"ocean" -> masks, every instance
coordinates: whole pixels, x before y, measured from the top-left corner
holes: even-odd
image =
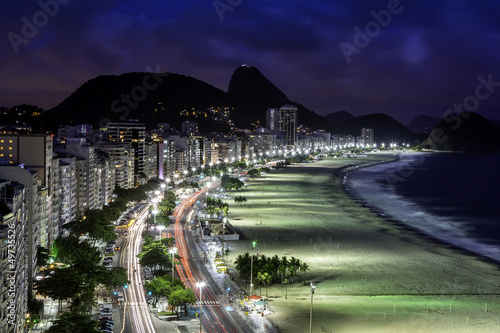
[[[439,153],[403,153],[398,161],[362,168],[348,174],[345,181],[346,189],[384,217],[397,220],[413,228],[418,229],[432,237],[492,259],[500,263],[500,155]]]

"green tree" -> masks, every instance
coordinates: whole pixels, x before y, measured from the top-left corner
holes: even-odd
[[[37,292],[43,296],[51,298],[59,301],[58,311],[62,311],[62,300],[71,299],[84,292],[84,288],[82,286],[80,277],[76,274],[74,269],[70,267],[66,268],[56,268],[53,274],[41,280],[35,282],[35,288]]]
[[[268,287],[271,283],[272,279],[271,275],[269,273],[265,272],[263,273],[259,272],[257,273],[256,282],[260,289],[260,296],[262,296],[262,287],[264,286],[266,289],[266,298],[268,295]]]
[[[247,172],[247,173],[249,177],[256,177],[260,176],[261,172],[259,169],[252,169]]]
[[[307,263],[303,262],[302,261],[299,268],[300,272],[307,273],[307,272],[309,269],[309,265]],[[305,278],[304,276],[304,280],[305,282]]]
[[[157,302],[162,298],[167,298],[171,293],[171,284],[170,279],[166,279],[163,277],[158,277],[150,281],[147,281],[144,283],[146,290],[152,294],[153,298],[153,306],[156,307]]]
[[[108,271],[102,275],[101,279],[101,283],[105,286],[106,286],[108,290],[113,289],[111,288],[121,287],[129,283],[129,281],[127,277],[127,272],[126,268],[122,267],[114,267],[109,271]]]
[[[52,326],[44,332],[51,333],[99,333],[98,326],[98,322],[92,319],[92,316],[88,314],[70,311],[62,314],[59,318],[55,320]]]
[[[37,266],[40,267],[45,266],[49,263],[50,257],[50,253],[48,249],[44,247],[40,246],[38,246],[37,249]]]
[[[142,252],[138,255],[140,265],[146,267],[150,267],[153,271],[158,267],[162,268],[163,267],[169,267],[171,264],[171,258],[168,252],[168,248],[160,243],[155,242],[150,245],[146,250]]]
[[[185,314],[187,311],[187,305],[196,303],[196,297],[193,290],[189,289],[185,289],[176,286],[173,290],[169,297],[169,303],[172,307],[172,308],[176,313],[178,318],[179,316],[178,307],[184,307]]]
[[[240,189],[245,184],[238,179],[233,177],[228,176],[230,175],[225,175],[221,177],[221,186],[223,189],[231,191]]]
[[[109,241],[116,239],[116,235],[114,231],[114,227],[111,222],[104,215],[102,210],[86,210],[83,217],[65,224],[62,226],[73,234],[77,236],[82,235],[87,235],[92,241],[94,245],[98,240]]]
[[[287,291],[288,279],[284,279],[282,282],[282,287],[284,283],[285,286],[285,299],[287,299]]]
[[[237,204],[242,203],[247,201],[247,198],[244,196],[237,196],[234,198],[234,202]]]
[[[235,259],[235,268],[242,279],[247,279],[250,277],[251,263],[251,258],[248,252],[242,255],[238,255]]]
[[[79,261],[90,261],[95,263],[99,262],[101,254],[99,250],[85,241],[80,241],[79,237],[71,234],[66,237],[59,237],[55,239],[52,248],[52,253],[55,258],[60,262],[68,264],[73,264]]]

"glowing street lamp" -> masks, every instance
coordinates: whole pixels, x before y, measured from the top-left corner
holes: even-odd
[[[154,222],[156,225],[156,215],[158,214],[158,210],[156,209],[157,208],[153,209],[151,213],[153,214],[154,218]]]
[[[171,247],[173,248],[169,249],[169,253],[171,254],[172,258],[172,281],[171,288],[173,288],[174,284],[174,276],[175,272],[174,268],[174,256],[177,251],[177,247]]]
[[[201,319],[202,309],[202,289],[205,285],[205,282],[197,282],[196,285],[197,289],[198,287],[200,291],[200,324],[200,333],[202,332],[202,323]]]
[[[223,231],[222,244],[222,260],[224,260],[225,246],[225,227],[227,220],[225,216],[223,219],[223,228],[222,233]]]
[[[315,290],[315,285],[312,281],[310,284],[311,292],[311,297],[310,314],[310,333],[312,333],[312,319],[313,301],[313,297]]]
[[[253,251],[256,246],[257,242],[258,241],[252,241],[251,256],[251,274],[250,279],[251,277],[250,284],[250,296],[252,296],[253,288]]]

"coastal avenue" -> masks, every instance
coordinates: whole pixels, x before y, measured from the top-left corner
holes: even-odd
[[[200,257],[193,250],[195,246],[191,232],[185,232],[185,225],[190,222],[188,216],[193,212],[193,207],[200,198],[209,190],[215,188],[218,184],[208,188],[203,189],[182,202],[175,210],[174,215],[176,217],[174,229],[176,243],[181,259],[181,264],[176,266],[178,274],[185,285],[194,290],[199,301],[198,303],[202,309],[202,323],[205,331],[211,333],[226,332],[230,333],[245,332],[252,332],[243,321],[238,320],[238,328],[220,304],[210,285],[210,280],[206,279],[203,275],[200,268],[202,265]],[[200,300],[200,291],[195,284],[199,282],[205,282],[206,284],[202,289]],[[217,304],[208,306],[204,304]]]
[[[136,221],[128,229],[128,238],[122,252],[124,254],[121,258],[121,266],[126,267],[128,272],[128,279],[130,283],[124,291],[125,301],[122,310],[121,315],[123,322],[121,333],[154,333],[155,331],[146,301],[144,292],[140,266],[137,257],[141,250],[142,237],[142,233],[145,227],[148,216],[149,205],[145,205],[145,207],[138,213]],[[127,266],[124,266],[123,260],[125,260]]]

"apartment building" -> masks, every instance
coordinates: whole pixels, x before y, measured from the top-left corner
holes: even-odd
[[[26,270],[27,262],[27,246],[26,241],[28,222],[26,217],[27,215],[25,200],[26,189],[22,184],[5,180],[0,180],[0,298],[0,332],[5,333],[19,333],[24,332],[25,315],[27,311],[28,293],[28,279]]]

